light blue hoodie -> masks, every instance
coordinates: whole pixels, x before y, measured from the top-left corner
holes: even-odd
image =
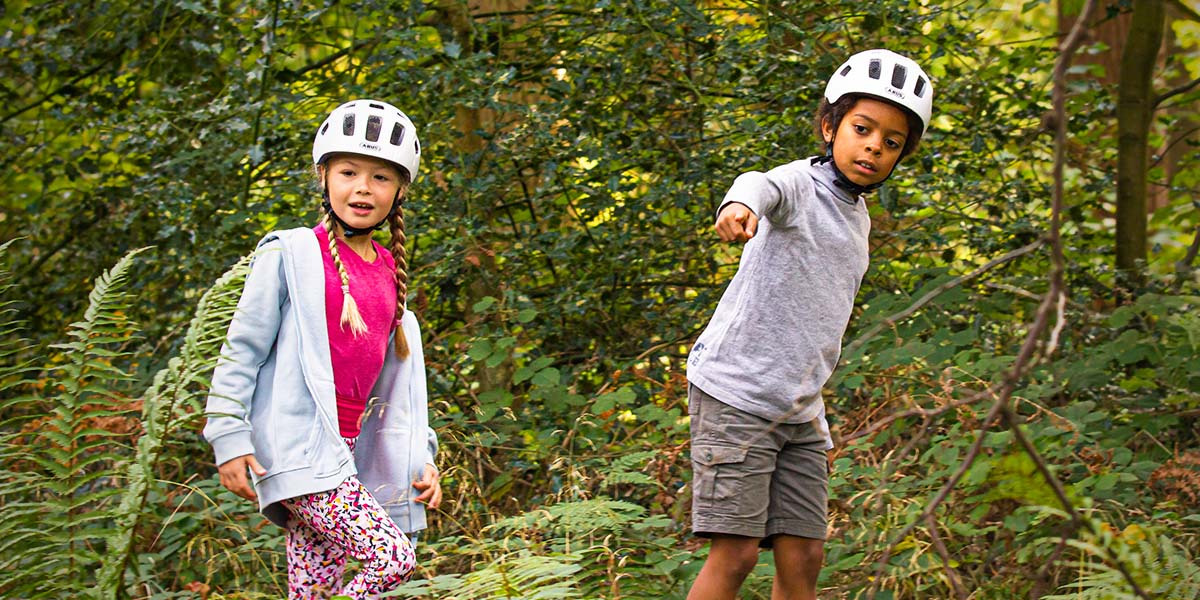
[[[418,493],[412,486],[426,464],[433,465],[438,446],[435,432],[429,427],[426,381],[419,327],[414,314],[406,310],[401,323],[411,356],[400,362],[390,348],[365,413],[356,451],[352,454],[339,433],[325,309],[325,274],[317,238],[309,227],[269,233],[260,243],[213,377],[206,410],[209,419],[202,434],[214,448],[217,464],[251,453],[268,473],[253,477],[261,512],[274,523],[284,527],[288,513],[280,500],[334,489],[348,477],[357,475],[403,531],[411,533],[426,528],[425,506],[412,500]]]

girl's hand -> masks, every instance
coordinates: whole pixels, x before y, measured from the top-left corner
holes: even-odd
[[[429,508],[434,509],[438,508],[442,499],[442,492],[439,480],[439,474],[436,468],[432,465],[426,463],[422,478],[414,483],[413,487],[421,491],[421,493],[415,500],[419,502],[425,502]]]
[[[251,469],[260,477],[266,474],[266,470],[257,463],[254,455],[248,454],[229,460],[218,467],[221,484],[235,494],[252,501],[257,500],[257,496],[247,475],[247,468]]]
[[[757,230],[758,218],[748,206],[737,202],[731,202],[722,209],[718,215],[715,227],[721,240],[726,242],[733,241],[745,242],[754,237]]]

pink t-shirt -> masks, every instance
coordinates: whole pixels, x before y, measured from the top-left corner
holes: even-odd
[[[363,259],[342,239],[337,240],[339,256],[349,276],[350,292],[367,327],[367,333],[356,337],[349,328],[341,326],[341,312],[344,304],[340,276],[329,249],[327,231],[322,224],[313,229],[322,250],[325,274],[325,308],[337,403],[339,426],[342,437],[355,438],[360,432],[360,420],[373,387],[381,371],[386,351],[390,351],[389,336],[396,319],[397,301],[394,258],[383,246],[372,240],[377,256],[373,263]]]

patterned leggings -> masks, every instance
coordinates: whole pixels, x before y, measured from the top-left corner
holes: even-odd
[[[415,554],[413,545],[356,477],[351,477],[331,491],[298,497],[282,501],[290,513],[287,524],[287,547],[289,598],[293,600],[321,599],[338,594],[346,595],[356,600],[370,598],[393,589],[409,579],[415,568]],[[347,554],[360,562],[360,569],[344,587],[342,581]],[[346,439],[353,451],[355,440]]]

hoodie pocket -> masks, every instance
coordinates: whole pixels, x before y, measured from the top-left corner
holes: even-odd
[[[327,477],[337,474],[352,459],[352,454],[342,437],[329,434],[318,420],[314,420],[312,433],[305,448],[305,455],[312,468],[314,477]]]

